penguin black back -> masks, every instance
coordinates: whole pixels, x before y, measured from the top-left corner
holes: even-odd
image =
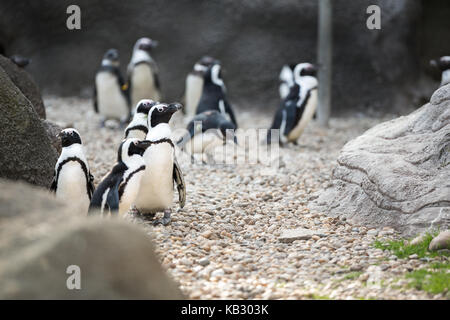
[[[214,64],[208,68],[204,75],[204,83],[202,95],[199,102],[196,113],[199,114],[206,111],[211,110],[216,110],[220,112],[224,115],[229,117],[231,122],[237,127],[237,122],[233,111],[226,97],[225,91],[225,87],[224,83],[222,79],[222,75],[221,68],[219,64]]]

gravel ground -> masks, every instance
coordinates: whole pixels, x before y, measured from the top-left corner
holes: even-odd
[[[371,247],[375,239],[397,239],[398,235],[392,229],[370,230],[363,226],[352,226],[341,220],[328,217],[323,212],[311,212],[307,207],[308,202],[316,198],[317,192],[327,186],[339,151],[345,143],[385,119],[353,118],[332,119],[329,130],[320,129],[312,122],[296,146],[290,145],[280,150],[280,168],[268,175],[263,164],[206,165],[190,162],[186,155],[178,159],[183,170],[187,187],[187,202],[184,209],[179,209],[177,201],[173,206],[172,223],[168,226],[151,226],[148,222],[134,219],[135,223],[143,226],[154,240],[163,265],[171,276],[178,281],[183,292],[192,299],[309,299],[313,298],[350,299],[445,299],[444,295],[431,295],[425,292],[407,288],[408,281],[404,277],[405,273],[425,266],[426,262],[419,259],[398,259],[390,253]],[[80,131],[96,185],[115,162],[117,148],[123,136],[122,130],[99,129],[99,118],[93,111],[90,99],[45,97],[48,119],[64,127],[74,127]],[[271,121],[271,115],[248,112],[238,112],[238,123],[245,128],[267,128]],[[282,236],[284,230],[302,228],[314,231],[302,240],[295,240],[289,236]],[[182,116],[173,118],[173,127],[184,128]]]

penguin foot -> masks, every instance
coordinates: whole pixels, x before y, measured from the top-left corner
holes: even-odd
[[[169,209],[170,210],[166,210],[165,209],[163,218],[159,219],[156,219],[153,223],[154,226],[161,224],[164,226],[168,225],[171,221],[171,210]]]
[[[149,221],[153,220],[155,216],[155,213],[143,213],[139,211],[136,207],[132,207],[129,211],[128,213],[133,216],[135,216],[141,218],[142,220]]]

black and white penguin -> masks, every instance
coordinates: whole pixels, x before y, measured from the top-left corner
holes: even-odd
[[[183,111],[187,116],[192,117],[196,114],[196,110],[202,94],[204,81],[204,76],[209,67],[215,64],[221,64],[218,60],[208,56],[204,56],[195,64],[192,71],[188,75],[185,82],[185,103]]]
[[[198,104],[196,112],[198,114],[208,110],[216,110],[223,114],[230,121],[237,127],[237,124],[235,116],[230,104],[228,102],[226,96],[226,89],[221,74],[221,66],[218,64],[214,64],[208,68],[204,75],[204,82],[202,95]]]
[[[131,100],[131,105],[135,106],[141,99],[151,99],[155,101],[160,101],[161,97],[159,80],[158,75],[158,68],[156,63],[150,55],[151,51],[157,46],[157,41],[147,38],[139,38],[137,41],[133,49],[132,57],[127,69],[128,75],[128,81]]]
[[[118,150],[118,155],[117,162],[108,174],[103,178],[93,195],[89,208],[89,214],[94,214],[97,212],[104,214],[118,214],[121,216],[127,212],[133,204],[139,189],[140,182],[145,169],[145,163],[142,156],[146,149],[149,145],[148,141],[141,141],[135,138],[123,140]]]
[[[128,92],[120,71],[119,55],[117,49],[109,49],[105,54],[101,63],[101,66],[95,77],[94,100],[94,110],[102,116],[102,124],[103,126],[106,120],[114,119],[120,121],[123,125],[129,118],[130,112]]]
[[[450,83],[450,56],[444,56],[439,59],[430,61],[430,64],[435,67],[436,67],[442,72],[441,85],[442,86],[446,85],[446,84]]]
[[[61,139],[62,149],[61,154],[55,166],[54,176],[52,184],[50,189],[56,194],[56,197],[68,203],[72,203],[79,206],[83,212],[87,212],[91,197],[94,191],[94,178],[90,172],[88,163],[84,153],[83,147],[80,135],[78,131],[72,128],[68,128],[61,131],[57,136]]]
[[[158,103],[152,100],[148,99],[144,99],[139,101],[136,107],[132,121],[128,125],[125,130],[125,139],[136,138],[140,140],[144,140],[148,132],[148,124],[147,117],[148,119],[148,114],[151,108]]]
[[[316,71],[315,67],[311,64],[305,64],[301,65],[297,65],[294,71],[294,84],[290,87],[290,91],[288,95],[282,102],[276,113],[272,124],[271,129],[279,129],[280,133],[280,142],[283,144],[290,142],[296,143],[298,139],[303,132],[309,122],[314,116],[317,106],[317,96],[318,82],[315,77]],[[268,131],[267,142],[270,143],[272,138],[270,130]]]
[[[233,132],[237,127],[217,110],[209,110],[196,115],[189,123],[187,127],[187,133],[176,143],[179,147],[188,151],[192,154],[206,152],[210,149],[224,144],[227,140],[231,140],[237,144],[237,139]]]
[[[279,91],[280,97],[282,100],[286,98],[289,94],[290,88],[294,83],[294,74],[293,72],[296,65],[297,64],[291,64],[289,65],[285,65],[283,66],[279,76],[280,83],[279,87]]]
[[[175,154],[174,145],[171,139],[171,130],[169,124],[170,119],[174,113],[182,108],[181,104],[175,103],[170,104],[157,104],[149,111],[148,121],[149,131],[146,138],[150,143],[143,156],[146,166],[135,203],[134,212],[146,216],[153,217],[156,212],[164,212],[164,217],[154,221],[154,224],[160,224],[167,225],[171,220],[171,207],[173,203],[174,187],[174,182],[176,183],[179,195],[180,208],[184,208],[186,197],[186,191],[182,172],[176,160]]]

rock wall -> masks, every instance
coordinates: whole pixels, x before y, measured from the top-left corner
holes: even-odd
[[[114,2],[103,0],[80,0],[76,2],[82,9],[81,30],[70,31],[66,27],[66,7],[74,2],[42,0],[24,3],[13,0],[3,0],[0,5],[0,46],[9,54],[19,53],[31,57],[33,61],[29,68],[41,87],[49,93],[90,95],[94,77],[104,51],[111,47],[119,48],[123,70],[129,60],[132,46],[138,37],[147,36],[159,40],[160,44],[153,55],[160,65],[162,88],[167,100],[180,99],[183,93],[185,77],[199,57],[208,53],[222,60],[225,70],[224,75],[232,102],[241,106],[272,110],[278,107],[278,75],[283,63],[316,60],[317,16],[317,1],[313,0],[246,0],[198,1],[178,0],[169,2],[164,0]],[[334,57],[333,112],[338,115],[344,110],[365,110],[369,108],[394,112],[406,108],[414,98],[431,95],[426,86],[416,87],[417,80],[422,74],[419,52],[417,30],[423,1],[415,0],[360,0],[356,1],[334,0]],[[371,4],[379,4],[382,10],[382,30],[371,30],[366,29],[366,8]],[[436,35],[435,41],[442,44],[441,32]],[[450,27],[448,20],[444,25]]]
[[[333,186],[322,193],[311,207],[328,213],[332,216],[343,216],[353,223],[370,227],[390,226],[396,228],[406,236],[411,236],[427,230],[440,227],[444,229],[450,227],[450,84],[436,91],[428,104],[409,115],[376,126],[344,146],[337,160],[338,164],[333,173]]]

